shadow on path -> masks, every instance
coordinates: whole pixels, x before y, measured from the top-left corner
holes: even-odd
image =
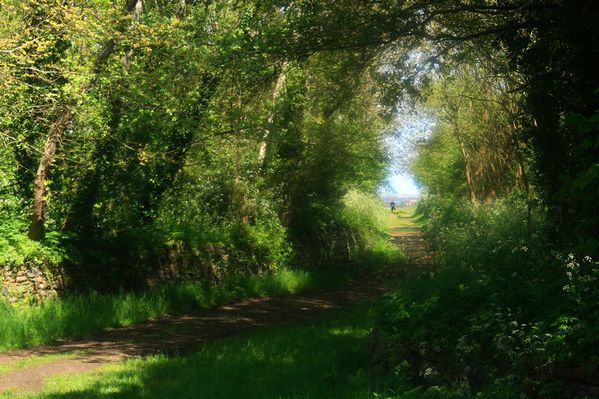
[[[367,281],[354,282],[341,289],[268,298],[251,298],[217,308],[205,310],[192,315],[172,316],[132,326],[111,330],[86,339],[64,341],[54,345],[25,350],[0,353],[0,364],[9,365],[14,362],[34,356],[64,354],[84,350],[85,352],[73,357],[49,361],[0,375],[0,391],[13,390],[40,391],[45,379],[54,375],[89,371],[104,364],[132,357],[159,353],[172,354],[184,354],[193,352],[208,341],[237,334],[254,328],[274,324],[303,322],[327,310],[338,309],[363,302],[383,294],[386,289],[371,276]]]

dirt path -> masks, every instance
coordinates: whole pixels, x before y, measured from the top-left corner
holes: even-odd
[[[424,237],[420,226],[418,222],[418,217],[414,216],[414,208],[399,208],[396,212],[389,215],[390,234],[394,242],[403,249],[408,258],[408,266],[423,267],[429,266],[434,262],[433,252],[430,245]]]
[[[50,346],[0,353],[0,365],[9,366],[14,365],[16,369],[0,375],[0,391],[13,390],[39,391],[47,377],[59,374],[89,371],[104,364],[131,357],[159,353],[175,354],[192,352],[207,341],[232,335],[257,327],[280,323],[293,323],[305,321],[324,311],[341,308],[359,303],[381,295],[385,289],[379,281],[370,280],[355,282],[341,289],[333,291],[323,291],[269,298],[249,299],[217,308],[203,311],[193,315],[172,316],[129,327],[115,329],[86,339],[67,341]],[[18,367],[19,362],[36,357],[39,363],[22,368]],[[45,362],[44,357],[55,358]],[[66,358],[57,358],[63,354]]]
[[[202,311],[192,315],[170,316],[153,321],[100,333],[84,339],[63,341],[50,346],[0,353],[0,364],[11,370],[3,373],[0,368],[0,393],[8,390],[37,392],[42,389],[45,378],[59,374],[78,373],[92,370],[102,365],[132,357],[158,353],[181,354],[193,352],[208,341],[240,333],[257,327],[275,324],[304,322],[325,311],[354,305],[382,295],[386,289],[383,283],[372,275],[365,275],[360,279],[334,291],[323,291],[268,298],[252,298],[217,308]],[[428,251],[417,226],[391,225],[391,238],[406,250],[412,263],[422,264]],[[25,361],[31,362],[23,367],[19,365]],[[412,221],[408,215],[405,222]],[[404,222],[400,214],[398,221]]]

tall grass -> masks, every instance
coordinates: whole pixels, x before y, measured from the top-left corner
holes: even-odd
[[[238,298],[286,294],[316,288],[332,287],[351,278],[357,272],[365,270],[375,270],[386,265],[401,263],[403,256],[401,251],[388,242],[386,221],[387,213],[373,197],[362,193],[352,192],[346,197],[340,218],[359,236],[354,239],[357,248],[352,253],[354,262],[344,267],[327,267],[303,269],[279,268],[276,272],[253,275],[244,274],[230,275],[218,284],[207,282],[170,282],[145,291],[104,294],[95,292],[46,301],[39,305],[28,307],[11,306],[0,301],[0,350],[6,350],[27,347],[49,343],[58,339],[77,337],[109,328],[128,325],[170,314],[180,314],[229,302]]]
[[[48,300],[39,305],[30,307],[14,307],[0,302],[0,351],[49,343],[57,339],[75,337],[112,327],[128,325],[168,314],[180,314],[225,303],[242,297],[287,294],[321,286],[337,281],[329,274],[318,275],[314,272],[281,268],[278,272],[261,276],[231,276],[218,284],[210,283],[174,282],[141,292],[124,292],[116,294],[102,294],[93,292],[88,294],[71,296],[60,299]]]
[[[342,206],[339,210],[339,220],[354,234],[353,238],[357,241],[354,246],[355,257],[364,267],[375,268],[381,265],[396,265],[404,261],[405,257],[401,250],[389,240],[389,229],[394,227],[390,222],[388,209],[382,206],[379,196],[355,190],[351,190],[343,197]]]
[[[238,298],[286,294],[316,288],[332,287],[351,278],[356,271],[373,270],[386,265],[400,263],[403,257],[399,249],[387,242],[385,221],[386,213],[372,198],[353,194],[349,199],[344,215],[346,222],[362,234],[360,248],[355,257],[356,263],[349,267],[327,267],[304,269],[279,268],[276,272],[259,275],[230,275],[218,284],[207,282],[171,282],[145,291],[110,294],[92,293],[45,301],[39,305],[28,307],[11,306],[0,301],[0,351],[49,343],[58,339],[76,337],[113,327],[129,325],[169,314],[180,314],[229,302]]]

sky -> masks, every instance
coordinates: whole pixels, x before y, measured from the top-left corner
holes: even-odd
[[[394,173],[389,178],[387,186],[382,188],[382,194],[391,194],[395,195],[404,196],[416,197],[420,196],[420,191],[416,185],[412,177],[408,174]]]
[[[385,139],[385,144],[392,160],[387,171],[387,179],[380,189],[381,195],[393,195],[403,197],[418,197],[422,194],[410,172],[410,166],[417,154],[419,146],[429,138],[436,125],[436,120],[427,109],[407,101],[404,105],[398,103],[398,112],[394,123]]]
[[[387,171],[387,179],[380,189],[381,195],[393,195],[403,197],[419,197],[421,192],[409,171],[410,165],[417,154],[418,147],[429,138],[436,124],[436,120],[423,108],[409,102],[404,105],[399,105],[398,112],[394,123],[385,139],[385,144],[389,153],[391,161]]]

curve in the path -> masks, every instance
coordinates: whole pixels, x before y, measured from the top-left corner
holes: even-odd
[[[50,346],[0,353],[0,364],[9,365],[34,356],[68,354],[77,351],[84,351],[73,357],[54,360],[5,373],[0,375],[0,392],[10,390],[38,391],[42,389],[45,378],[59,374],[85,372],[105,364],[131,357],[160,353],[176,354],[192,352],[206,342],[270,324],[302,322],[312,318],[315,314],[356,304],[381,295],[385,290],[382,283],[373,278],[365,278],[363,282],[357,281],[342,289],[290,295],[282,297],[258,298],[249,299],[217,308],[206,310],[193,315],[171,316],[133,326],[115,329],[87,339],[66,341]]]

